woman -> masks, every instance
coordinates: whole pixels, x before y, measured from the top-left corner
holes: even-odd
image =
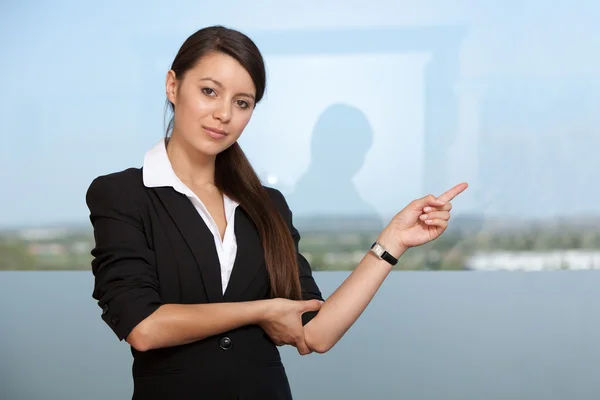
[[[146,154],[142,169],[133,168],[96,178],[90,186],[86,197],[96,242],[92,267],[95,278],[94,297],[102,309],[102,317],[119,338],[130,343],[133,356],[134,399],[291,399],[290,387],[276,346],[292,345],[303,355],[313,352],[324,353],[331,349],[362,313],[398,259],[409,248],[436,239],[447,227],[452,199],[467,187],[462,183],[437,198],[431,195],[414,201],[394,217],[353,272],[324,303],[307,261],[298,252],[299,235],[292,223],[292,215],[280,191],[263,186],[237,143],[265,89],[265,68],[261,54],[252,41],[239,32],[221,27],[208,27],[193,34],[182,45],[166,78],[166,94],[173,114],[166,137]]]

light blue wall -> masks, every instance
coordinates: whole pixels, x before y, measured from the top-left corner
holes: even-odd
[[[0,17],[1,74],[4,78],[0,99],[2,143],[0,150],[0,171],[2,183],[17,193],[28,193],[17,204],[8,196],[0,197],[0,227],[86,221],[87,212],[82,196],[94,176],[141,164],[144,154],[163,134],[164,78],[174,56],[185,38],[200,27],[219,23],[244,31],[255,40],[264,54],[268,69],[268,92],[240,141],[260,176],[288,194],[302,188],[301,197],[292,202],[296,215],[309,214],[316,195],[330,199],[320,204],[322,212],[334,212],[343,195],[321,193],[300,184],[319,155],[310,149],[315,125],[327,108],[340,102],[357,108],[367,118],[373,132],[350,130],[340,116],[338,129],[346,134],[327,138],[324,144],[343,146],[361,161],[355,175],[348,175],[366,206],[353,206],[352,212],[376,211],[385,222],[407,202],[429,192],[440,193],[458,182],[468,181],[472,186],[456,203],[455,213],[517,217],[600,214],[600,203],[586,200],[600,197],[599,186],[589,184],[599,166],[594,150],[600,143],[600,112],[600,46],[599,3],[592,1],[504,1],[444,0],[344,2],[315,0],[296,3],[269,1],[261,2],[135,1],[94,3],[65,0],[56,2],[28,1],[4,5]],[[322,175],[340,161],[333,155],[318,169]],[[381,182],[387,182],[385,194],[380,191]]]

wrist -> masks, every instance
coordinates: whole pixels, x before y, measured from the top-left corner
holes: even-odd
[[[376,241],[383,247],[384,247],[387,252],[398,260],[407,249],[402,245],[398,241],[397,237],[389,232],[383,231],[378,237]]]
[[[273,313],[274,299],[266,299],[264,300],[259,300],[251,302],[254,307],[253,315],[255,316],[255,323],[259,325],[266,323],[273,319],[272,317]]]
[[[257,301],[252,301],[248,303],[250,307],[250,311],[252,322],[253,324],[260,325],[267,321],[269,318],[269,300],[255,300]]]

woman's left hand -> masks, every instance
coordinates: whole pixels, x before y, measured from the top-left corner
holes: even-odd
[[[446,229],[450,218],[451,202],[456,196],[464,191],[469,186],[464,182],[455,186],[438,197],[430,195],[415,200],[410,203],[394,217],[387,227],[383,230],[378,241],[385,243],[388,250],[392,250],[392,255],[398,256],[402,252],[411,247],[415,247],[437,239]]]

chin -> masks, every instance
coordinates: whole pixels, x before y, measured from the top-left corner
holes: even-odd
[[[236,141],[230,142],[230,141],[218,143],[219,142],[209,142],[202,140],[192,144],[192,145],[196,151],[203,154],[207,156],[216,156],[220,153],[224,151],[232,145]]]

